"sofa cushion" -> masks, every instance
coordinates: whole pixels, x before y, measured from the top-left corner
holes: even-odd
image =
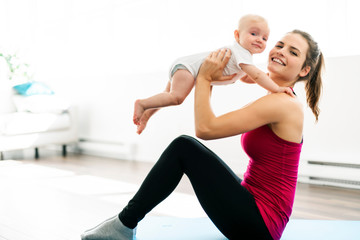
[[[13,101],[11,97],[13,93],[13,88],[12,90],[13,82],[9,80],[8,73],[9,73],[9,69],[8,65],[4,59],[4,58],[0,57],[0,114],[5,113],[15,112],[16,110]]]
[[[54,131],[66,129],[71,126],[71,121],[70,117],[68,113],[59,114],[49,113],[38,113],[38,114],[23,112],[15,112],[17,113],[2,114],[0,121],[0,134],[7,135],[13,135],[33,133],[38,133],[50,131]]]
[[[59,97],[55,95],[40,95],[26,96],[15,94],[13,98],[14,103],[18,112],[22,112],[43,113],[55,113],[60,114],[64,112],[69,111],[68,110],[70,106],[69,102],[63,98]]]
[[[51,95],[55,93],[48,87],[48,86],[43,83],[39,82],[25,82],[27,83],[20,84],[13,87],[18,93],[25,96],[39,95]]]
[[[15,106],[12,98],[13,92],[13,88],[12,90],[10,82],[9,80],[3,81],[2,82],[0,78],[0,114],[7,113],[11,113],[16,111],[16,107]]]

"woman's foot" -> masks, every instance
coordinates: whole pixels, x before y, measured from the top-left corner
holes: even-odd
[[[136,233],[136,227],[135,229],[131,229],[125,226],[120,220],[118,216],[118,215],[115,216],[105,221],[99,225],[91,229],[86,231],[81,235],[81,239],[84,240],[133,240]]]
[[[141,100],[139,99],[135,101],[134,107],[134,111],[133,120],[134,124],[139,125],[140,123],[141,118],[145,110],[144,108],[141,104]]]

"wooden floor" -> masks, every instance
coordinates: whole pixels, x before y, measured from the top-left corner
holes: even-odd
[[[0,240],[67,240],[80,239],[80,234],[85,230],[94,226],[101,221],[118,213],[137,190],[140,184],[153,164],[149,163],[132,162],[81,155],[70,155],[66,159],[53,154],[46,154],[39,160],[8,160],[0,161]],[[304,184],[298,184],[292,219],[323,219],[360,220],[360,190],[354,190]],[[187,178],[183,178],[181,183],[172,195],[153,210],[149,215],[156,215],[186,217],[203,217],[205,214],[198,203]]]

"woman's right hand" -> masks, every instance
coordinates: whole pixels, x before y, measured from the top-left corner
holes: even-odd
[[[210,82],[213,81],[226,81],[230,80],[235,76],[233,75],[223,76],[223,71],[229,60],[231,56],[231,51],[228,49],[220,49],[216,51],[211,53],[204,61],[200,68],[197,78],[206,80]]]

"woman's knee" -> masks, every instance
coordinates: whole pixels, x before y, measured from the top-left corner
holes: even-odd
[[[194,138],[186,135],[181,135],[173,140],[168,146],[165,150],[161,156],[161,159],[172,159],[170,160],[186,159],[189,157],[189,153],[193,152],[193,145],[194,147],[193,141],[197,141]]]
[[[170,145],[172,149],[173,148],[175,148],[179,150],[177,151],[188,151],[198,144],[198,141],[194,138],[190,136],[186,135],[180,135],[172,141]],[[182,152],[178,152],[180,153]]]
[[[184,156],[195,155],[199,152],[203,152],[206,148],[205,146],[196,139],[194,137],[186,135],[180,135],[180,136],[174,139],[171,145],[173,145],[173,147],[177,148],[178,152],[178,154],[183,154]]]
[[[178,137],[174,139],[172,143],[177,144],[182,144],[180,145],[187,144],[191,144],[195,141],[197,140],[192,137],[187,135],[181,135],[179,136]]]

